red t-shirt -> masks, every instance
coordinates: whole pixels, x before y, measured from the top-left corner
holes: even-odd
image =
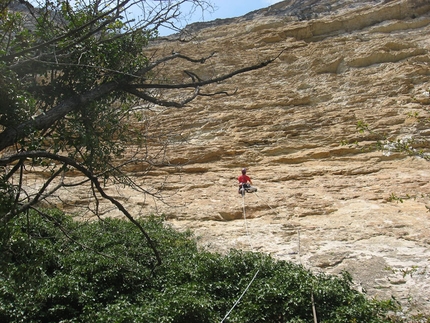
[[[238,177],[239,184],[240,183],[246,183],[251,181],[250,177],[249,177],[246,175],[242,175]]]

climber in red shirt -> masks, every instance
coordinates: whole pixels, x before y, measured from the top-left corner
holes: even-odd
[[[250,177],[246,175],[246,168],[243,168],[242,171],[242,175],[238,177],[239,185],[239,194],[242,194],[241,190],[243,186],[244,189],[250,188],[252,184],[251,178]]]

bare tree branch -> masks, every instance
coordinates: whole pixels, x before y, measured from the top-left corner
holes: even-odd
[[[103,189],[97,177],[95,176],[85,167],[76,162],[75,160],[68,157],[58,155],[44,151],[30,151],[28,152],[24,152],[5,158],[0,159],[0,166],[4,166],[9,164],[17,160],[25,158],[47,158],[58,161],[63,163],[63,168],[67,165],[72,166],[86,176],[94,185],[101,196],[106,199],[110,201],[119,210],[139,229],[146,239],[149,246],[153,251],[156,258],[157,262],[154,266],[158,266],[161,265],[161,257],[154,243],[142,226],[133,217],[126,209],[121,203],[114,198],[108,195]],[[8,220],[7,216],[0,220],[4,223]]]
[[[195,81],[201,82],[202,80],[198,75],[193,72],[185,70],[184,69],[184,73],[188,75],[192,80],[193,82],[197,82]]]
[[[147,74],[147,73],[151,71],[158,66],[169,61],[171,61],[177,59],[181,59],[194,63],[204,63],[215,55],[215,52],[214,52],[207,56],[196,59],[181,54],[176,52],[173,52],[172,54],[159,59],[153,62],[146,67],[137,72],[135,76],[140,77]]]
[[[7,213],[4,216],[1,220],[5,223],[9,222],[12,218],[18,214],[24,213],[34,205],[38,203],[43,197],[46,190],[52,181],[65,170],[65,165],[59,169],[53,174],[52,174],[48,180],[46,180],[35,196],[28,201],[27,203],[18,208],[15,207],[18,203],[19,193],[21,190],[21,180],[22,174],[20,174],[20,180],[19,189],[17,194],[17,198],[15,202],[15,206]],[[50,196],[62,186],[61,183],[58,185],[44,196]],[[20,159],[20,163],[21,161],[24,159]]]
[[[238,90],[237,87],[233,93],[229,93],[228,91],[219,91],[211,93],[204,93],[200,92],[199,95],[200,96],[205,96],[209,97],[223,94],[227,96],[231,96],[236,94]]]
[[[159,100],[151,96],[147,95],[147,94],[136,89],[131,86],[126,87],[128,88],[124,88],[124,90],[147,101],[160,106],[170,107],[181,108],[185,106],[188,103],[195,99],[199,94],[199,88],[197,87],[193,95],[190,96],[184,100],[183,100],[179,102],[171,101]]]
[[[211,84],[218,83],[233,77],[237,75],[259,69],[265,67],[276,60],[280,56],[283,51],[278,54],[275,58],[269,59],[254,65],[238,69],[226,74],[221,75],[221,76],[205,80],[194,82],[189,83],[173,84],[164,84],[148,83],[132,84],[136,88],[149,88],[156,89],[154,88],[163,89],[178,89],[191,88],[202,87]]]
[[[113,81],[102,84],[83,94],[78,94],[63,101],[58,104],[45,113],[27,121],[16,127],[9,127],[0,133],[0,151],[12,145],[18,140],[24,138],[30,131],[46,129],[75,109],[88,103],[103,97],[113,91],[118,90],[123,90],[156,104],[169,107],[182,107],[198,96],[198,91],[192,96],[181,102],[163,101],[157,100],[136,89],[178,89],[193,88],[197,89],[210,84],[218,83],[237,75],[262,68],[270,64],[281,55],[282,51],[276,57],[254,65],[235,70],[229,73],[211,79],[188,83],[176,84],[165,84],[147,83],[131,84],[130,78],[125,76],[122,81]],[[215,54],[198,59],[193,59],[183,55],[175,53],[157,61],[145,70],[147,72],[163,62],[179,58],[188,60],[192,62],[204,62]],[[141,71],[137,74],[139,75],[144,71]]]

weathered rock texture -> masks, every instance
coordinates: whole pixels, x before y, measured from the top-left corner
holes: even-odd
[[[164,189],[164,203],[148,199],[128,190],[110,192],[120,196],[133,214],[165,213],[174,227],[193,230],[200,245],[210,250],[222,252],[234,247],[270,253],[275,258],[301,263],[312,270],[333,273],[346,269],[369,295],[384,298],[394,296],[408,309],[430,314],[430,227],[430,214],[425,206],[429,204],[430,184],[429,161],[399,153],[371,149],[379,135],[386,134],[390,140],[417,139],[417,148],[428,148],[430,69],[430,2],[417,0],[367,1],[328,1],[287,1],[236,19],[188,27],[194,33],[181,35],[189,42],[164,41],[154,44],[149,50],[152,56],[175,51],[196,57],[216,51],[216,56],[206,64],[196,67],[182,63],[166,70],[168,78],[181,80],[187,77],[172,70],[189,69],[204,79],[214,75],[280,55],[278,59],[264,69],[240,75],[218,85],[217,90],[238,91],[232,96],[201,97],[182,109],[154,109],[147,114],[151,131],[168,139],[169,144],[166,157],[172,165],[145,175],[147,183]],[[246,195],[244,200],[238,195],[236,179],[242,167],[247,167],[258,193]],[[356,128],[358,122],[367,123],[374,133],[359,133]],[[131,169],[137,178],[143,175],[143,169]]]

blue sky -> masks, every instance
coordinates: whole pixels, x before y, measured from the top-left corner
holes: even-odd
[[[281,0],[211,0],[211,2],[215,8],[215,12],[204,12],[203,15],[201,11],[195,12],[190,21],[184,22],[183,28],[187,24],[194,22],[201,21],[209,21],[214,20],[220,18],[229,18],[241,16],[252,11],[270,6],[271,5],[283,1]],[[160,33],[165,35],[166,31],[160,30]]]
[[[204,18],[207,21],[213,20],[219,18],[229,18],[241,16],[251,11],[267,7],[271,5],[281,1],[282,0],[212,0],[217,10],[213,13],[206,13]]]

